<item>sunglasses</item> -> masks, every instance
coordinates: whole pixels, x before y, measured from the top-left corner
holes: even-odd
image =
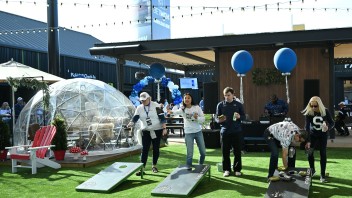
[[[317,108],[319,106],[317,105],[309,105],[313,108]]]

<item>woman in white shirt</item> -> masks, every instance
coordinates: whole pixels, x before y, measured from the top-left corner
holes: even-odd
[[[141,120],[142,140],[142,146],[141,161],[145,168],[148,156],[149,149],[151,144],[153,144],[153,158],[152,171],[157,174],[158,170],[156,166],[159,158],[160,142],[161,136],[167,134],[166,127],[165,118],[164,113],[158,114],[156,108],[161,108],[160,104],[152,101],[150,95],[146,92],[142,92],[139,98],[142,104],[138,106],[133,117],[131,121],[127,126],[130,127],[139,120]],[[137,172],[137,176],[141,175],[141,172]]]
[[[206,150],[203,136],[201,123],[203,123],[205,119],[202,109],[194,103],[193,98],[189,93],[185,93],[183,99],[183,105],[180,109],[171,111],[168,112],[177,115],[182,115],[184,121],[184,125],[185,141],[187,150],[186,163],[188,169],[191,169],[193,157],[194,140],[196,141],[199,151],[200,155],[199,160],[199,164],[203,164],[205,160]]]

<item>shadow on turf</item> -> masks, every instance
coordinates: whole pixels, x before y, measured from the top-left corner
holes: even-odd
[[[309,197],[315,197],[317,198],[324,197],[324,198],[337,196],[346,197],[351,197],[351,191],[352,181],[350,180],[343,179],[337,178],[333,178],[329,177],[328,179],[329,183],[320,183],[319,178],[320,177],[314,177],[312,181],[313,181],[313,184],[310,191]]]
[[[263,186],[250,185],[242,182],[241,181],[247,180],[260,181],[264,179],[261,177],[256,176],[252,175],[243,175],[243,176],[236,178],[238,177],[231,176],[227,178],[215,176],[212,176],[210,181],[204,180],[202,181],[192,194],[192,196],[199,196],[213,192],[219,190],[225,190],[234,191],[234,194],[238,193],[242,196],[264,197],[263,196],[267,189],[267,183],[263,181]]]

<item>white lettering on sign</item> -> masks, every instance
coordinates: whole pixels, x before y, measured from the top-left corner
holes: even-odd
[[[96,79],[96,76],[95,75],[91,75],[78,73],[71,73],[71,77],[74,78],[81,78],[92,79]]]
[[[345,64],[344,67],[346,69],[351,69],[352,68],[352,64]]]

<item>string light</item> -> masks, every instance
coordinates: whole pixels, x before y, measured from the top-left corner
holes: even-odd
[[[188,7],[192,10],[196,10],[196,8],[205,10],[208,9],[212,11],[196,13],[191,13],[187,15],[183,14],[178,16],[173,15],[168,18],[163,17],[157,18],[155,16],[154,20],[170,20],[170,18],[174,19],[178,17],[183,18],[188,17],[186,16],[193,17],[197,15],[202,16],[208,14],[212,15],[216,13],[215,12],[223,14],[227,11],[232,13],[236,10],[244,11],[248,8],[252,8],[254,12],[261,9],[265,9],[265,11],[276,9],[271,6],[277,5],[277,11],[282,10],[286,10],[290,11],[295,10],[299,10],[302,12],[305,10],[313,10],[313,12],[320,10],[328,11],[331,10],[335,10],[335,12],[342,11],[349,12],[350,8],[294,8],[290,7],[286,8],[280,6],[285,4],[292,5],[293,2],[300,2],[304,3],[304,0],[300,0],[292,1],[293,0],[285,2],[279,2],[270,4],[258,5],[239,7],[223,7],[219,6],[215,7],[195,6],[179,6],[161,5],[163,6],[156,5],[152,5],[152,9],[160,7],[167,9],[175,8],[181,10]],[[140,24],[142,20],[146,22],[151,21],[146,18],[143,19],[139,19],[126,21],[130,24]],[[95,4],[93,3],[82,4],[74,2],[74,3],[70,5],[79,6],[83,6],[86,8],[92,8]],[[150,7],[150,5],[142,5],[138,4],[138,5],[129,4],[124,7],[128,9],[134,7],[140,8],[145,7]],[[110,7],[116,9],[116,4],[110,4],[112,5],[104,4],[98,4],[100,8],[105,7],[103,8]],[[37,5],[42,2],[30,1],[18,1],[22,4],[27,3],[31,3],[31,5]],[[114,25],[119,24],[124,25],[124,21],[117,21],[119,22],[103,23],[108,27],[110,23]],[[72,27],[78,27],[76,28],[83,27],[85,28],[89,26],[83,25],[70,26]],[[17,1],[13,0],[13,1],[6,0],[6,4],[12,3]],[[61,2],[60,5],[62,6],[69,4]],[[38,32],[42,32],[39,30],[36,30],[32,33]],[[21,30],[16,30],[13,32],[21,32]],[[3,36],[6,30],[1,32]],[[91,27],[94,27],[94,24],[91,24]],[[50,5],[45,3],[48,7]],[[44,29],[45,33],[47,31]],[[100,27],[100,23],[98,26]],[[56,30],[59,31],[59,29]]]

